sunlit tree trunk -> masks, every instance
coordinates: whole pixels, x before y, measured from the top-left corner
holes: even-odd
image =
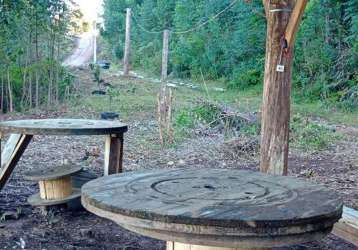
[[[264,1],[267,20],[266,60],[265,65],[264,85],[262,111],[261,146],[261,154],[260,171],[280,175],[287,175],[288,152],[290,107],[291,84],[292,72],[292,61],[293,57],[291,48],[286,54],[283,48],[283,40],[286,28],[290,18],[291,12],[286,10],[292,10],[295,0]],[[277,72],[277,65],[284,65],[284,72]]]
[[[13,112],[14,111],[13,106],[13,93],[11,83],[10,73],[10,69],[8,67],[7,69],[7,77],[8,93],[8,97],[9,101],[8,105],[9,109],[9,112]]]

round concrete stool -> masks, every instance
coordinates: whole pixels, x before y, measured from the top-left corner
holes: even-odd
[[[80,197],[81,195],[80,189],[73,188],[72,183],[72,179],[71,175],[79,172],[82,170],[82,166],[75,165],[71,164],[67,164],[53,168],[49,168],[40,170],[36,170],[26,173],[25,179],[32,181],[38,181],[40,190],[40,193],[33,195],[28,198],[28,202],[33,206],[47,206],[64,204],[72,200]]]

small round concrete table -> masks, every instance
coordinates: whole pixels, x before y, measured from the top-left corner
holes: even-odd
[[[139,172],[133,172],[105,177],[89,182],[82,187],[82,203],[85,208],[99,216],[110,219],[127,229],[143,235],[167,241],[167,250],[226,250],[249,249],[268,249],[274,247],[293,245],[320,239],[330,233],[335,222],[340,219],[342,212],[342,201],[335,193],[321,186],[312,184],[302,180],[290,177],[268,175],[256,172],[239,170],[211,169],[178,169],[176,170],[162,170]]]
[[[116,121],[89,120],[85,119],[40,119],[38,120],[21,120],[0,122],[0,143],[3,134],[7,133],[11,134],[1,153],[0,162],[0,190],[3,188],[18,162],[34,135],[43,135],[70,136],[93,135],[106,135],[105,158],[105,175],[122,172],[123,148],[123,135],[128,129],[127,125]]]

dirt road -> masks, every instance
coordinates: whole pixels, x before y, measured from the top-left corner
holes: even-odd
[[[72,55],[71,55],[63,62],[63,66],[72,67],[77,67],[82,66],[89,62],[90,61],[92,56],[93,56],[93,37],[92,33],[87,32],[89,33],[83,33],[80,37],[78,44]]]

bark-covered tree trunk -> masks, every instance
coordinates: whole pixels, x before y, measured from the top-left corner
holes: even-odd
[[[270,0],[272,1],[263,0],[265,7],[267,19],[267,32],[266,55],[262,112],[261,145],[261,154],[260,171],[280,175],[287,175],[288,152],[290,107],[291,79],[292,77],[292,47],[286,53],[283,48],[285,31],[295,2],[294,0]],[[277,65],[283,65],[284,69],[282,73],[277,71]]]
[[[9,108],[9,112],[13,112],[14,111],[13,108],[13,93],[11,83],[10,70],[11,69],[7,68],[7,77],[8,93],[8,97],[9,101],[8,106]]]
[[[39,57],[40,59],[39,52],[39,35],[37,26],[38,24],[38,17],[36,13],[35,30],[35,46],[36,62],[37,66],[35,70],[35,107],[37,111],[39,108],[40,103],[39,94],[39,88],[40,80],[39,69],[38,64],[39,66]]]
[[[0,110],[3,114],[5,112],[4,103],[5,105],[4,97],[5,99],[4,86],[4,78],[2,74],[1,75],[1,89],[0,104]]]

